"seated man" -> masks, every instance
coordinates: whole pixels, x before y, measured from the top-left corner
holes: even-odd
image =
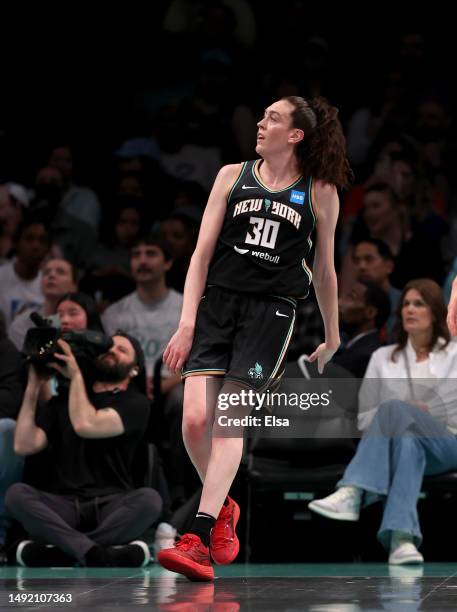
[[[38,452],[50,443],[55,456],[55,481],[52,493],[43,492],[21,482],[10,487],[6,496],[6,505],[11,515],[20,522],[34,540],[20,543],[16,555],[18,563],[25,566],[71,565],[77,561],[86,566],[145,566],[150,559],[147,545],[140,541],[132,542],[157,520],[161,512],[162,502],[157,492],[149,488],[133,489],[132,461],[147,426],[150,404],[136,381],[145,380],[143,352],[136,340],[119,331],[113,338],[113,347],[94,361],[94,384],[87,390],[77,362],[68,344],[59,339],[62,354],[55,354],[54,368],[70,380],[68,400],[58,395],[37,410],[38,395],[48,376],[38,374],[34,367],[30,366],[27,386],[17,423],[14,445],[17,454],[28,455]]]
[[[342,345],[333,358],[333,362],[343,367],[352,373],[354,377],[363,378],[372,353],[381,346],[379,335],[389,316],[390,308],[389,296],[385,291],[373,283],[359,281],[355,283],[347,294],[342,296],[339,300],[339,312],[344,341]]]

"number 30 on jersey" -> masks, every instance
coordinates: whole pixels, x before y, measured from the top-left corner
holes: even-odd
[[[275,248],[280,222],[278,221],[256,217],[250,217],[250,222],[251,226],[248,231],[245,239],[245,243],[271,249]]]

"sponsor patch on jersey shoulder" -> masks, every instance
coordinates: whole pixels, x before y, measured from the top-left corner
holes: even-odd
[[[290,202],[300,205],[304,205],[305,197],[305,192],[298,191],[294,190],[292,190],[290,198]]]

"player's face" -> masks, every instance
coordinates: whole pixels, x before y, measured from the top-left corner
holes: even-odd
[[[374,244],[361,242],[357,245],[354,251],[353,261],[356,271],[356,276],[358,281],[372,282],[379,284],[385,283],[392,271],[393,266],[391,260],[384,260],[380,255],[377,248]]]
[[[292,121],[291,114],[295,108],[290,103],[285,100],[281,100],[274,103],[266,109],[263,117],[258,123],[256,152],[260,155],[278,153],[288,149],[295,144],[294,139],[295,134],[302,131],[292,127]]]
[[[431,309],[425,301],[420,293],[415,289],[410,289],[406,294],[403,301],[401,314],[402,316],[402,324],[404,329],[408,334],[418,332],[428,331],[432,329],[433,321],[433,317]]]

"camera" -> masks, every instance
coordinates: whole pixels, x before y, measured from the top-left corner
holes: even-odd
[[[108,351],[113,345],[112,338],[99,331],[89,330],[82,330],[63,332],[58,328],[53,326],[36,311],[29,316],[36,327],[29,329],[25,337],[23,351],[26,356],[27,361],[33,365],[39,373],[57,374],[55,370],[49,367],[50,362],[58,362],[53,355],[57,353],[63,354],[57,341],[62,338],[69,344],[79,366],[86,368],[100,356]]]

